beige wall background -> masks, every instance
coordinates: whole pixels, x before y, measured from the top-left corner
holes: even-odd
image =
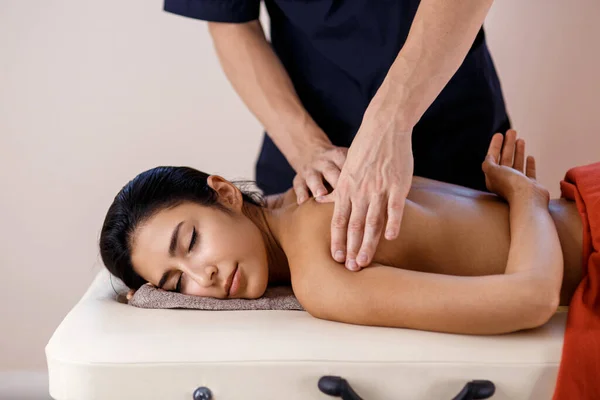
[[[260,144],[261,128],[234,93],[220,70],[204,23],[164,13],[161,0],[40,0],[36,1],[0,0],[0,233],[0,371],[45,369],[44,346],[57,325],[86,289],[95,273],[102,267],[96,246],[104,215],[117,191],[140,171],[159,165],[188,165],[231,178],[253,178],[253,165]],[[558,0],[503,0],[495,3],[486,22],[489,43],[500,74],[513,124],[529,142],[529,149],[538,159],[541,181],[558,195],[558,181],[570,166],[600,160],[598,95],[600,91],[599,2],[595,0],[562,1]]]

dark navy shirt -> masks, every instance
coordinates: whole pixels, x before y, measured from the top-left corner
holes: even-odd
[[[365,111],[404,43],[420,0],[265,0],[271,23],[271,45],[291,78],[302,104],[335,145],[349,147],[360,126]],[[412,137],[415,175],[421,176],[485,190],[484,176],[481,167],[491,136],[496,132],[505,132],[510,125],[497,75],[486,45],[484,32],[481,28],[462,65],[414,128]],[[259,17],[260,0],[164,0],[165,11],[208,21],[240,23],[255,20]],[[271,139],[265,134],[256,169],[257,184],[268,194],[282,192],[291,187],[295,173]]]

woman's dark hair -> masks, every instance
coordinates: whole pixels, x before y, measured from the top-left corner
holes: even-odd
[[[136,228],[161,210],[174,207],[186,202],[191,202],[204,206],[214,207],[226,212],[229,211],[219,203],[217,194],[207,183],[208,174],[188,167],[181,167],[164,166],[151,169],[140,174],[124,186],[116,196],[106,215],[100,237],[100,253],[104,264],[111,274],[118,278],[131,289],[137,289],[147,282],[134,271],[131,259],[131,239]],[[244,202],[257,206],[262,207],[264,202],[260,194],[253,192],[242,192]]]

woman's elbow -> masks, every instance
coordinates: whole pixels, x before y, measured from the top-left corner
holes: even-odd
[[[325,320],[332,320],[331,316],[327,313],[325,311],[322,307],[317,307],[307,306],[303,305],[304,310],[310,315],[315,318]]]
[[[313,317],[319,319],[338,322],[357,323],[351,318],[349,318],[349,307],[339,307],[339,303],[331,297],[323,294],[323,291],[310,289],[298,290],[295,287],[294,292],[297,299],[305,311]]]
[[[523,322],[524,324],[523,329],[532,329],[546,324],[556,312],[560,303],[560,286],[556,289],[556,285],[546,282],[539,282],[535,285],[531,285],[528,291],[526,300],[524,306],[525,309]]]

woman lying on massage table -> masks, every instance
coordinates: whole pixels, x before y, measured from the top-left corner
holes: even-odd
[[[108,211],[101,234],[100,245],[102,258],[109,271],[134,290],[147,282],[162,289],[192,295],[220,298],[259,298],[269,284],[291,284],[297,298],[306,311],[318,318],[355,324],[474,334],[495,334],[536,327],[545,323],[560,305],[567,305],[582,276],[582,222],[575,203],[562,199],[549,201],[549,193],[535,181],[535,159],[525,156],[525,143],[510,130],[504,139],[499,133],[493,137],[483,167],[488,188],[492,194],[416,177],[406,203],[399,237],[393,241],[381,240],[371,266],[353,273],[333,259],[329,249],[333,205],[310,201],[298,206],[292,189],[271,202],[267,207],[223,178],[184,167],[159,167],[140,174],[120,191]]]

